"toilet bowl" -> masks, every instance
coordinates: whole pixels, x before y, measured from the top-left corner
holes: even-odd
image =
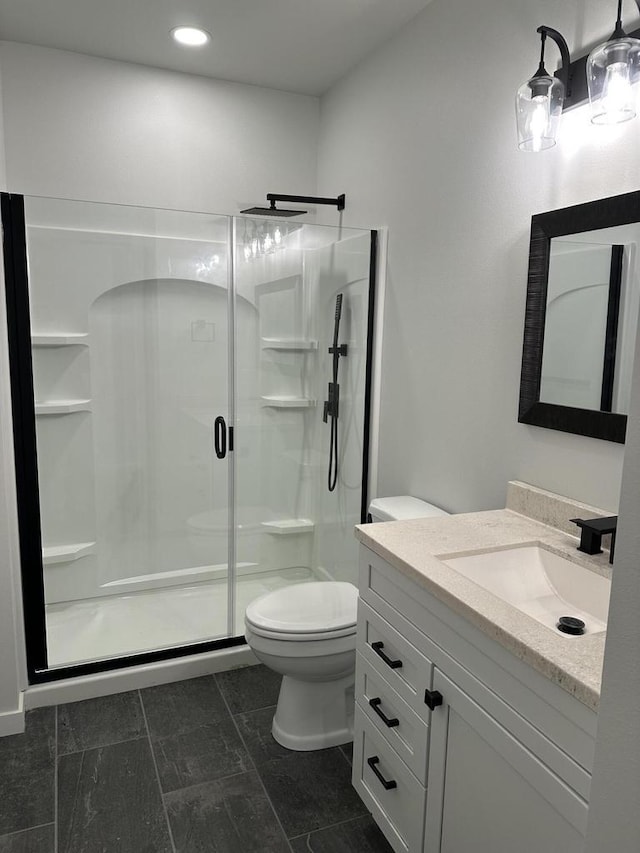
[[[277,707],[272,726],[272,734],[277,742],[291,750],[306,751],[332,747],[352,741],[353,732],[356,629],[358,590],[352,583],[324,581],[298,584],[272,591],[250,603],[245,612],[245,638],[257,658],[268,667],[283,676]],[[375,499],[370,506],[370,518],[377,521],[447,515],[445,511],[411,496]]]
[[[355,640],[358,591],[353,584],[341,582],[313,582],[290,586],[268,593],[250,604],[245,613],[245,638],[257,658],[271,669],[283,675],[278,703],[272,726],[273,737],[282,745],[296,751],[316,750],[346,743],[352,739],[355,665]]]

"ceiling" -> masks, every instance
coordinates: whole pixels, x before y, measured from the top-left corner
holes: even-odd
[[[52,47],[92,55],[312,95],[321,95],[371,51],[391,36],[431,1],[427,0],[0,0],[0,39]],[[170,29],[180,25],[193,25],[207,29],[212,39],[204,48],[188,49],[175,44],[169,36]]]

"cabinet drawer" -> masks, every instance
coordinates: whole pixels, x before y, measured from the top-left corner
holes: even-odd
[[[396,853],[421,853],[423,840],[425,801],[426,790],[413,775],[395,752],[369,721],[361,708],[356,704],[355,714],[354,737],[353,782],[355,788],[371,812]]]
[[[430,712],[424,701],[425,689],[430,688],[433,674],[433,664],[385,620],[364,602],[360,600],[358,607],[357,650],[371,667],[379,672],[388,683],[422,720],[429,722]]]
[[[422,784],[426,784],[426,779],[428,748],[428,725],[415,714],[407,704],[359,653],[356,662],[356,698],[371,723],[399,755]]]

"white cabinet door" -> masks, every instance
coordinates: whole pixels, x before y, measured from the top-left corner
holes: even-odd
[[[583,853],[588,805],[502,726],[450,680],[436,669],[432,687],[441,693],[444,701],[432,714],[424,853],[544,853]]]

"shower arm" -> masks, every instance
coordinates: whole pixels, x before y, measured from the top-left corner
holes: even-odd
[[[336,206],[338,210],[345,210],[345,193],[334,198],[307,196],[302,196],[268,193],[266,197],[269,202],[272,209],[276,209],[276,202],[288,202],[308,204],[315,204]]]

